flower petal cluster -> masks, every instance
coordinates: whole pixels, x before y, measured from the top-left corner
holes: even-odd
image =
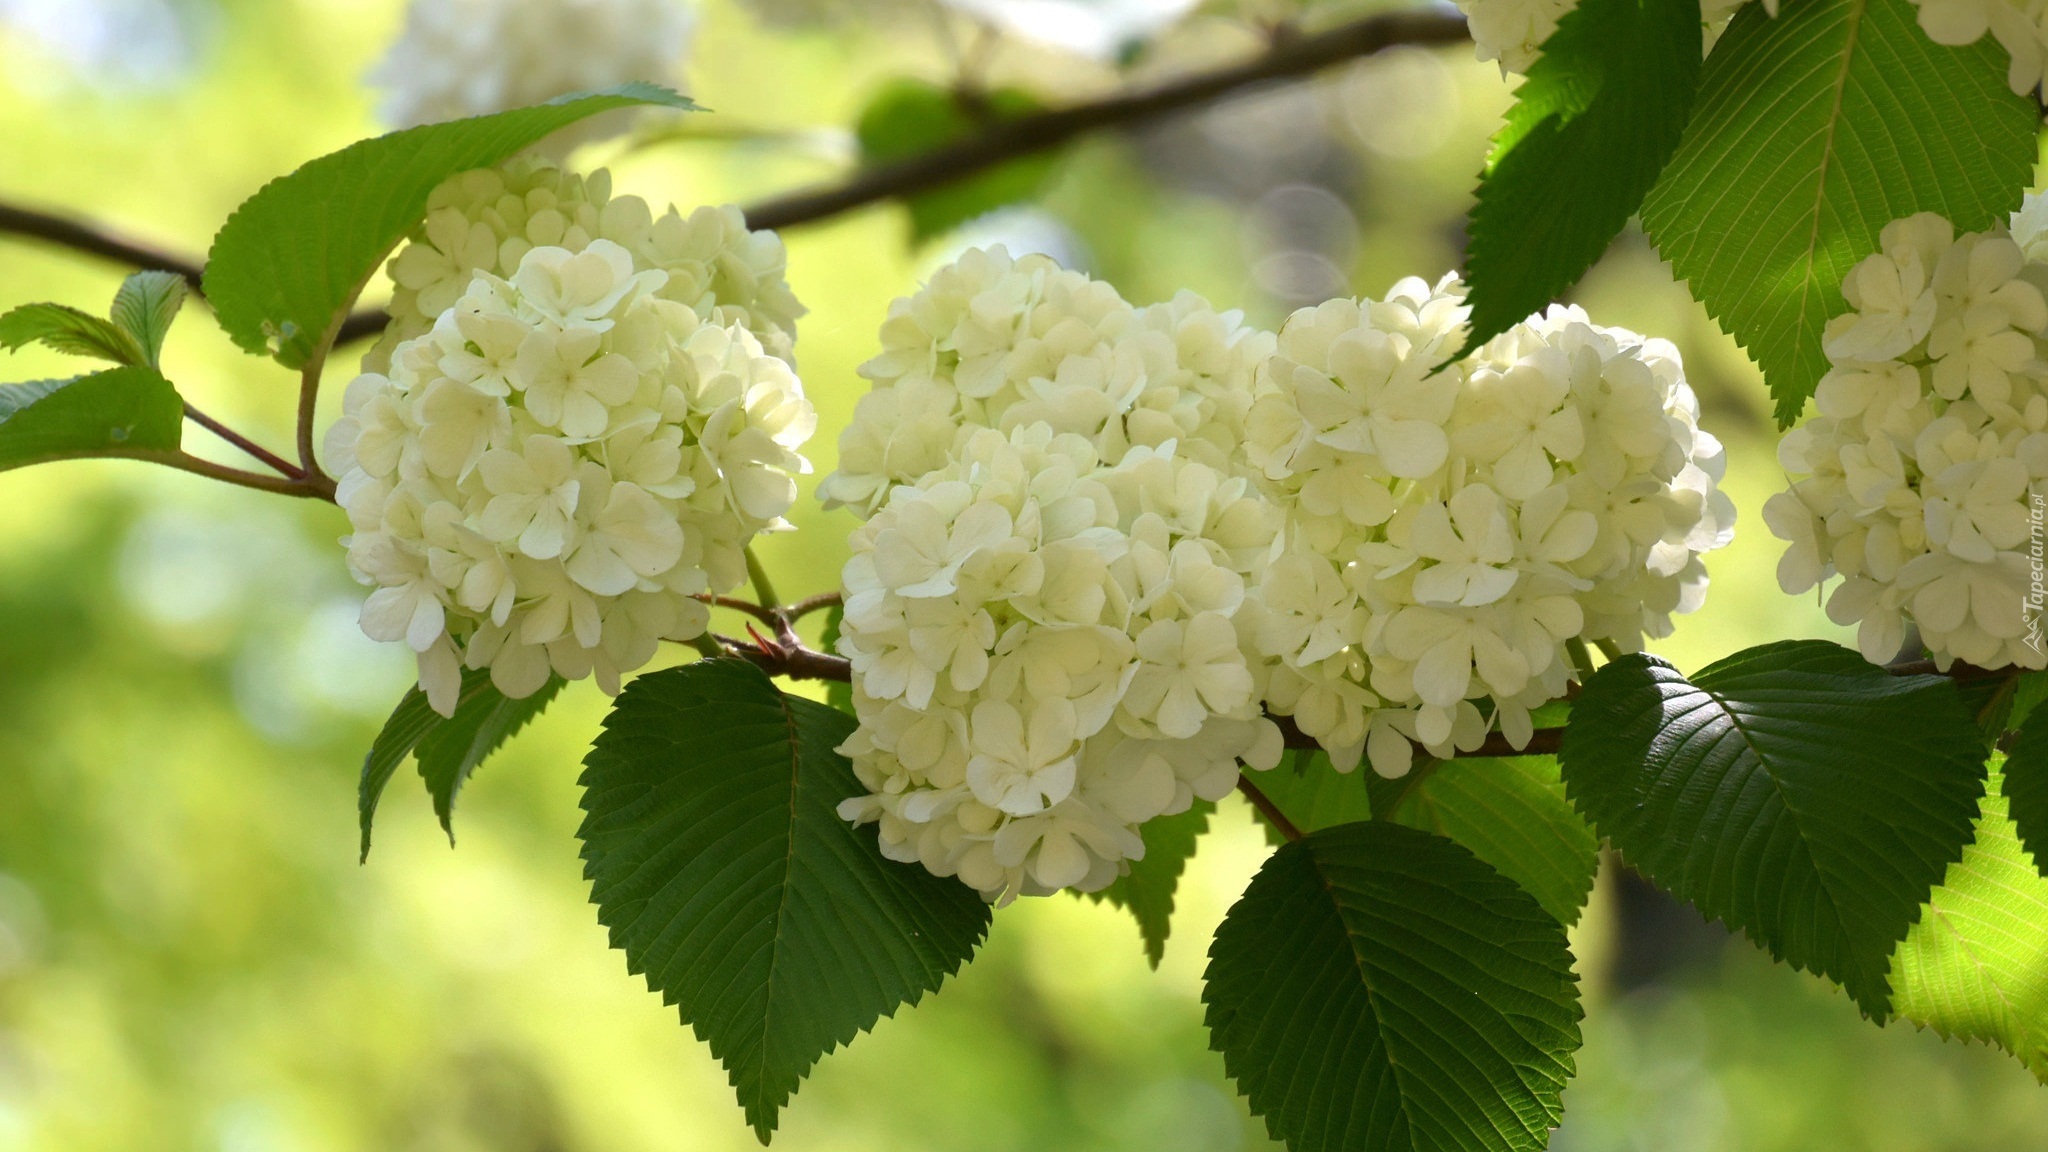
[[[862,370],[875,384],[842,439],[841,466],[820,492],[866,519],[854,535],[840,648],[851,661],[858,730],[843,747],[870,793],[841,806],[847,819],[879,822],[884,853],[966,881],[992,899],[1107,885],[1144,851],[1139,825],[1232,790],[1240,761],[1271,768],[1282,753],[1279,729],[1263,716],[1264,662],[1252,654],[1247,589],[1279,542],[1279,512],[1244,468],[1229,466],[1257,361],[1272,341],[1189,296],[1140,310],[1088,277],[998,249],[968,253],[890,311],[879,356]]]
[[[1881,232],[1879,250],[1851,269],[1842,288],[1852,310],[1829,321],[1822,344],[1832,366],[1815,391],[1817,414],[1785,435],[1779,459],[1795,482],[1765,503],[1764,516],[1774,534],[1789,543],[1777,573],[1785,591],[1800,594],[1839,574],[1843,579],[1827,598],[1827,612],[1839,625],[1858,624],[1858,646],[1873,663],[1891,660],[1906,642],[1909,621],[1937,662],[2042,668],[2048,659],[2029,623],[2040,539],[2033,503],[2048,491],[2048,364],[2042,356],[2048,321],[2048,273],[2038,228],[2048,206],[2030,195],[2012,229],[1957,235],[1948,220],[1929,212],[1894,221]]]
[[[1627,652],[1671,631],[1670,615],[1698,607],[1707,581],[1700,555],[1732,537],[1733,506],[1717,487],[1723,464],[1719,443],[1699,428],[1696,402],[1671,344],[1592,324],[1580,309],[1557,307],[1499,336],[1464,361],[1445,363],[1464,344],[1466,310],[1460,284],[1448,276],[1436,285],[1405,279],[1383,300],[1335,300],[1296,312],[1279,333],[1277,354],[1263,366],[1247,424],[1247,454],[1273,486],[1287,516],[1286,549],[1255,584],[1259,651],[1276,660],[1267,703],[1321,743],[1341,771],[1367,756],[1383,776],[1407,772],[1414,740],[1439,756],[1474,747],[1496,726],[1520,747],[1532,731],[1531,711],[1562,694],[1574,672],[1566,648],[1574,640],[1604,642]]]
[[[509,279],[532,248],[553,247],[579,252],[601,238],[628,251],[638,267],[665,273],[655,295],[685,305],[706,321],[744,327],[772,354],[791,361],[796,321],[804,312],[785,280],[786,255],[780,236],[770,231],[750,231],[736,206],[702,206],[685,216],[672,206],[658,218],[639,196],[612,196],[610,174],[602,168],[581,176],[533,157],[521,157],[496,168],[471,170],[449,178],[431,194],[423,222],[387,265],[394,290],[384,337],[364,359],[365,370],[384,372],[398,344],[424,335],[470,286],[479,272]]]
[[[535,104],[569,92],[598,90],[637,80],[673,84],[695,22],[690,8],[677,0],[414,0],[408,5],[402,33],[370,75],[371,83],[387,92],[380,114],[387,123],[401,127],[492,113]]]
[[[426,332],[396,346],[387,372],[358,375],[346,391],[345,414],[327,435],[327,458],[341,473],[338,497],[354,529],[345,542],[352,573],[373,590],[362,611],[362,628],[373,639],[404,642],[417,654],[422,688],[438,713],[453,714],[463,668],[489,668],[493,685],[510,698],[529,696],[551,675],[595,678],[606,691],[653,657],[660,639],[689,639],[703,632],[709,612],[695,596],[729,590],[745,580],[744,547],[755,533],[782,528],[807,462],[796,452],[815,428],[815,415],[788,363],[767,353],[745,328],[705,317],[662,294],[668,273],[636,265],[631,251],[595,238],[578,251],[542,245],[524,250],[509,278],[479,271]]]

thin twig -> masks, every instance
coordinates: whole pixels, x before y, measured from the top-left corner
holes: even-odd
[[[304,476],[303,471],[251,440],[204,413],[187,401],[185,406],[185,416],[235,447],[276,470],[285,477],[296,480]]]
[[[252,472],[223,465],[182,452],[151,449],[97,449],[58,456],[49,459],[131,459],[160,465],[242,487],[293,497],[334,501],[335,493],[333,483],[325,478],[291,478]]]
[[[124,236],[101,225],[58,214],[15,205],[0,204],[0,232],[45,241],[58,246],[96,256],[134,268],[166,271],[181,276],[195,292],[201,289],[202,267],[198,262],[138,240]]]
[[[1248,61],[1171,80],[1152,87],[989,125],[983,132],[952,145],[862,169],[843,182],[781,196],[747,207],[745,214],[751,228],[781,229],[825,219],[874,202],[925,192],[1016,158],[1052,149],[1094,131],[1133,125],[1191,109],[1250,88],[1294,79],[1398,45],[1435,45],[1468,40],[1467,22],[1454,9],[1431,9],[1380,14],[1286,41]]]
[[[1289,842],[1302,840],[1303,834],[1270,798],[1265,795],[1248,777],[1240,772],[1237,787],[1246,797]]]
[[[697,594],[693,598],[707,604],[739,611],[771,627],[779,626],[780,620],[773,610],[752,602],[732,597],[707,594]]]
[[[785,610],[788,619],[793,622],[817,611],[840,605],[843,601],[842,594],[838,591],[832,591],[811,596],[797,602]]]

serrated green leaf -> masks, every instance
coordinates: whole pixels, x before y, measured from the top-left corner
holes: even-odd
[[[153,367],[153,363],[131,336],[108,320],[65,305],[50,303],[33,303],[17,307],[0,316],[0,346],[12,351],[36,342],[61,353],[100,359],[127,366]]]
[[[479,764],[546,707],[566,683],[554,675],[536,694],[519,700],[508,699],[493,686],[488,670],[465,670],[454,716],[445,718],[434,712],[420,688],[411,688],[387,720],[366,757],[359,782],[358,794],[361,860],[368,859],[375,813],[386,785],[409,755],[414,756],[443,828],[454,841],[451,822],[455,794]]]
[[[586,761],[581,836],[593,901],[614,945],[723,1061],[755,1132],[765,1143],[782,1106],[817,1059],[938,985],[972,954],[989,925],[989,906],[966,884],[881,857],[873,828],[855,828],[837,816],[837,804],[864,791],[836,747],[852,731],[854,720],[827,706],[778,692],[766,674],[744,661],[717,658],[641,676],[626,687]]]
[[[1440,837],[1381,821],[1324,828],[1276,851],[1229,912],[1212,943],[1204,997],[1212,1042],[1253,1109],[1294,1152],[1485,1152],[1542,1149],[1561,1114],[1560,1094],[1572,1074],[1581,1014],[1564,928],[1529,896],[1465,849]]]
[[[1973,841],[1947,873],[1893,959],[1892,976],[1897,1014],[1949,1038],[1989,1042],[2015,1055],[2042,1081],[2048,1084],[2048,883],[2028,860],[2008,816],[1998,773],[1994,770]]]
[[[1216,805],[1198,798],[1186,812],[1150,819],[1139,829],[1146,849],[1142,858],[1128,862],[1128,872],[1102,891],[1089,894],[1098,901],[1105,900],[1131,911],[1138,925],[1148,959],[1155,970],[1161,962],[1169,934],[1178,880],[1206,827]]]
[[[1701,67],[1700,0],[1586,0],[1564,16],[1529,70],[1490,154],[1469,222],[1468,271],[1471,335],[1462,356],[1550,303],[1584,275],[1633,214],[1680,143],[1691,110]]]
[[[1789,641],[1746,650],[1712,665],[1688,681],[1666,662],[1641,654],[1608,663],[1584,685],[1560,751],[1564,780],[1572,801],[1634,867],[1677,896],[1742,930],[1788,963],[1836,979],[1869,1017],[1883,1019],[1890,1006],[1889,957],[1914,921],[1929,891],[1963,849],[1983,790],[1985,746],[1949,679],[1933,676],[1891,676],[1850,651],[1824,641]]]
[[[2004,765],[2004,796],[2010,806],[2009,814],[2018,839],[2043,877],[2048,877],[2048,709],[2033,708],[2021,724]]]
[[[1641,207],[1645,228],[1676,273],[1765,371],[1781,426],[1793,422],[1828,366],[1820,342],[1826,320],[1847,309],[1840,287],[1847,270],[1874,250],[1884,224],[1923,210],[1940,212],[1962,230],[1984,229],[2018,205],[2036,164],[2039,114],[2032,100],[2007,88],[2005,52],[1990,35],[1967,47],[1937,46],[1918,26],[1912,0],[1798,0],[1773,18],[1755,3],[1740,10],[1705,62],[1694,116],[1680,148]]]
[[[569,94],[534,107],[412,128],[364,141],[314,160],[263,187],[232,214],[214,240],[205,269],[204,290],[224,328],[239,346],[255,354],[270,353],[289,368],[302,367],[392,248],[419,223],[432,190],[455,173],[498,164],[551,133],[594,114],[639,104],[693,110],[693,102],[655,84],[634,83],[601,92]]]
[[[1012,119],[1042,110],[1042,105],[1028,93],[1008,88],[980,95],[981,106],[970,111],[958,94],[920,80],[898,79],[885,86],[862,111],[855,129],[864,162],[874,163],[920,154],[986,129],[987,122]],[[1053,153],[1028,155],[967,178],[907,198],[913,243],[922,241],[997,208],[1036,197],[1057,159]]]
[[[130,337],[141,350],[148,365],[154,367],[158,365],[166,336],[188,294],[188,286],[182,276],[164,271],[146,270],[130,275],[118,289],[110,310],[110,317],[114,325]]]
[[[0,471],[58,460],[102,456],[147,456],[177,452],[181,443],[184,404],[173,386],[158,373],[146,367],[119,367],[76,378],[0,385]]]
[[[1350,773],[1337,773],[1321,751],[1299,749],[1290,751],[1273,770],[1245,772],[1245,777],[1279,809],[1297,829],[1306,832],[1372,819],[1373,809],[1371,790],[1383,780],[1364,765]],[[1271,846],[1285,845],[1286,838],[1260,814],[1259,821]]]
[[[1386,819],[1448,838],[1468,849],[1523,888],[1564,925],[1573,925],[1591,892],[1598,867],[1598,838],[1567,800],[1555,757],[1530,756],[1506,758],[1473,758],[1439,762],[1393,806]]]

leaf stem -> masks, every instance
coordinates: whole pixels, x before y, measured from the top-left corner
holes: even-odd
[[[791,622],[796,621],[814,612],[843,604],[842,592],[833,591],[810,596],[788,607],[785,614]]]
[[[1303,833],[1281,810],[1278,806],[1257,787],[1246,774],[1240,772],[1237,787],[1253,805],[1290,843],[1303,839]]]
[[[305,474],[302,470],[186,402],[184,408],[185,417],[211,432],[218,437],[279,472],[283,476],[295,480],[302,479]]]
[[[1591,657],[1584,639],[1579,636],[1573,636],[1566,640],[1567,653],[1578,675],[1580,683],[1590,680],[1594,672]]]
[[[781,626],[784,622],[780,607],[781,602],[769,575],[749,544],[744,550],[746,569],[760,605],[768,610],[770,614],[766,619],[772,625]]]

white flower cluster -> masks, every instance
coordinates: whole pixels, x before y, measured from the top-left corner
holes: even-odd
[[[1574,672],[1566,648],[1575,638],[1639,651],[1644,637],[1669,635],[1671,614],[1699,606],[1707,578],[1699,556],[1731,539],[1734,506],[1717,488],[1723,464],[1719,443],[1698,428],[1696,403],[1671,344],[1591,324],[1580,309],[1556,307],[1496,338],[1463,362],[1444,363],[1465,341],[1462,288],[1450,276],[1436,286],[1405,279],[1382,301],[1337,300],[1295,313],[1283,327],[1248,420],[1248,454],[1280,492],[1288,523],[1287,549],[1256,585],[1261,653],[1278,658],[1267,703],[1321,743],[1341,771],[1366,754],[1381,775],[1404,775],[1416,741],[1440,756],[1474,747],[1496,726],[1519,748],[1530,737],[1532,710],[1561,695]]]
[[[879,822],[884,853],[960,878],[994,900],[1067,888],[1099,891],[1144,851],[1138,825],[1232,790],[1239,760],[1270,768],[1282,753],[1279,729],[1262,715],[1263,666],[1250,652],[1247,585],[1275,552],[1279,515],[1251,478],[1230,467],[1254,368],[1273,340],[1188,295],[1154,308],[1134,309],[1107,286],[1034,255],[1013,261],[1003,249],[972,251],[890,312],[881,354],[861,369],[875,384],[842,439],[841,466],[820,493],[867,518],[854,536],[840,649],[851,659],[860,727],[844,748],[870,793],[841,806],[848,819]]]
[[[681,0],[411,0],[402,33],[370,75],[371,83],[387,92],[381,113],[386,123],[401,127],[487,114],[535,104],[569,92],[604,89],[635,80],[673,85],[695,21]]]
[[[2044,64],[2048,64],[2048,0],[1914,0],[1918,8],[1918,24],[1931,40],[1941,45],[1958,46],[1973,44],[1989,32],[2009,54],[2008,83],[2014,92],[2027,95],[2042,87]]]
[[[1540,55],[1542,45],[1556,29],[1560,21],[1578,6],[1578,0],[1456,0],[1457,6],[1466,16],[1478,59],[1498,61],[1503,73],[1525,73]],[[1710,37],[1716,35],[1746,0],[1702,0],[1702,18]],[[1777,0],[1767,0],[1766,6],[1775,14]]]
[[[1785,591],[1800,594],[1836,574],[1845,578],[1826,599],[1830,619],[1859,626],[1859,648],[1873,663],[1891,660],[1906,641],[1907,620],[1918,625],[1920,640],[1943,667],[1958,659],[1982,666],[2044,667],[2048,658],[2029,638],[2025,609],[2033,579],[2029,548],[2039,546],[2029,502],[2048,490],[2048,363],[2042,359],[2044,329],[2048,329],[2048,241],[2039,228],[2048,207],[2031,195],[2012,229],[1957,235],[1948,220],[1929,212],[1894,221],[1881,232],[1880,249],[1850,271],[1842,287],[1852,310],[1829,321],[1822,344],[1832,366],[1816,390],[1817,414],[1784,436],[1778,455],[1787,472],[1801,477],[1765,504],[1764,518],[1775,535],[1789,543],[1777,574]]]
[[[709,614],[696,595],[735,588],[745,577],[744,548],[754,533],[779,528],[807,463],[796,451],[815,428],[815,416],[787,362],[766,353],[746,329],[713,321],[662,295],[669,273],[637,267],[629,250],[599,238],[577,252],[547,245],[525,249],[508,279],[479,272],[426,333],[397,345],[387,374],[366,373],[353,380],[326,447],[354,533],[345,542],[351,569],[372,591],[361,624],[372,639],[404,642],[417,654],[422,688],[436,712],[453,714],[463,668],[489,668],[493,684],[509,698],[531,695],[554,673],[570,679],[593,675],[607,692],[654,655],[658,641],[700,635]]]
[[[367,370],[384,371],[397,344],[425,334],[481,273],[508,279],[534,247],[560,247],[578,253],[600,238],[628,250],[639,267],[665,273],[656,295],[687,306],[707,322],[745,327],[770,353],[791,361],[796,321],[804,312],[785,281],[786,254],[780,237],[771,231],[749,231],[737,206],[702,206],[685,216],[672,207],[658,219],[639,196],[612,196],[610,174],[601,168],[584,177],[533,158],[518,158],[496,169],[477,169],[453,176],[431,193],[423,223],[387,265],[395,290],[384,337],[363,361]]]

